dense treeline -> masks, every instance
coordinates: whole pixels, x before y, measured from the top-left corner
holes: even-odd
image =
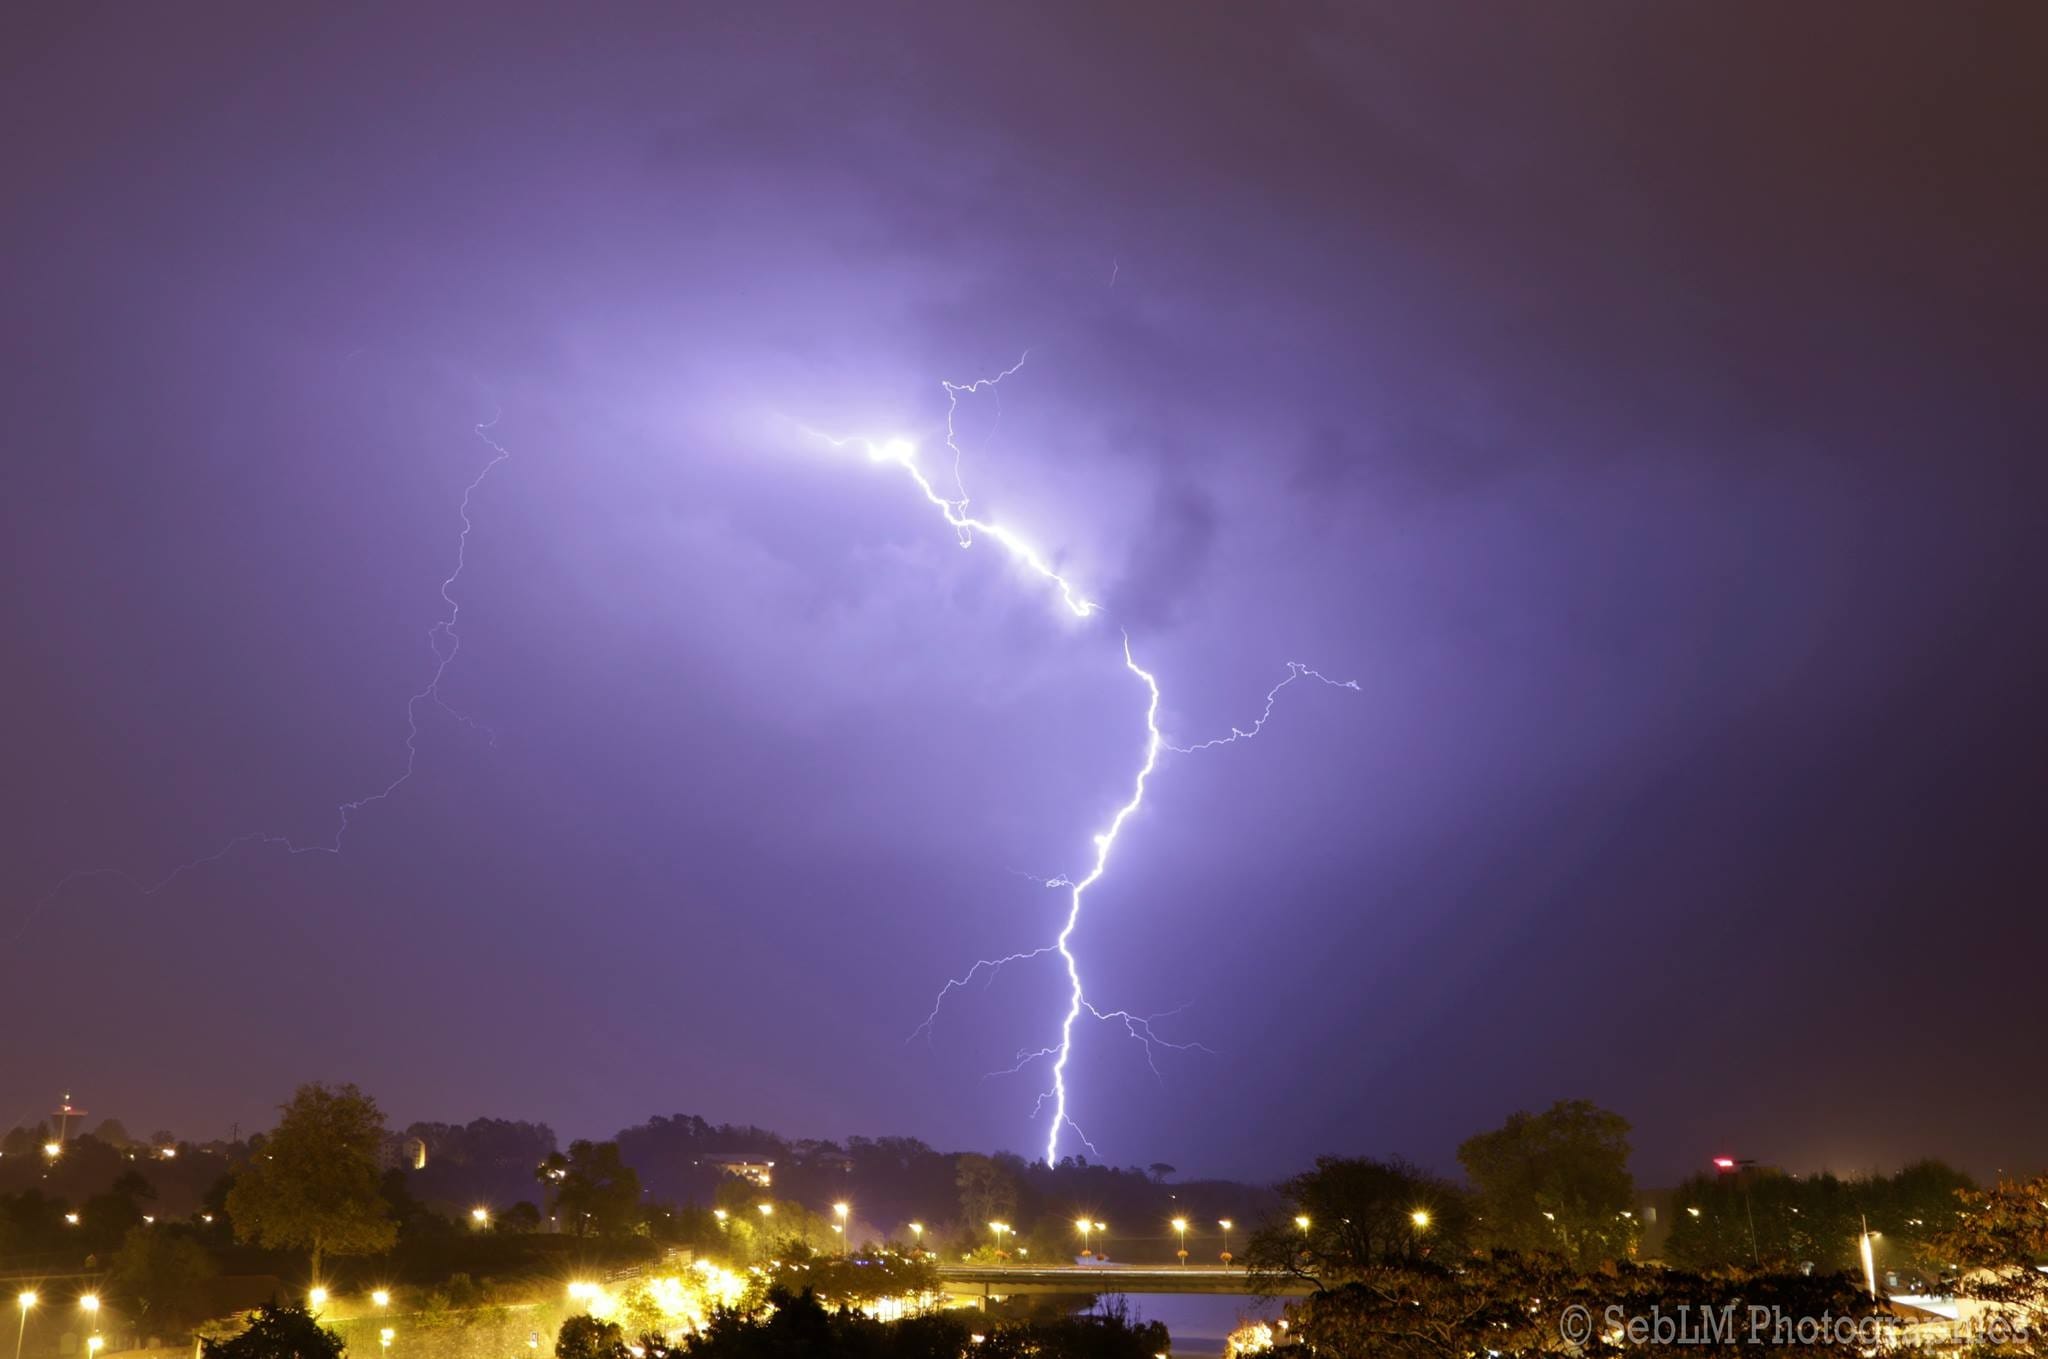
[[[1866,1230],[1880,1243],[1888,1272],[1937,1277],[1950,1263],[1939,1245],[1956,1227],[1963,1192],[1976,1188],[1968,1175],[1935,1161],[1923,1161],[1892,1175],[1845,1179],[1829,1174],[1801,1177],[1767,1169],[1747,1169],[1737,1173],[1698,1175],[1675,1191],[1672,1232],[1663,1253],[1675,1263],[1697,1270],[1746,1265],[1784,1269],[1812,1267],[1825,1272],[1860,1269],[1859,1241]]]
[[[1398,1161],[1331,1157],[1275,1188],[1177,1181],[1173,1166],[1105,1167],[1075,1156],[1051,1167],[1008,1154],[942,1153],[912,1138],[787,1141],[764,1130],[681,1115],[651,1119],[609,1141],[560,1144],[545,1125],[496,1119],[389,1130],[376,1102],[350,1085],[300,1089],[274,1129],[241,1143],[192,1145],[163,1134],[138,1142],[110,1123],[57,1144],[41,1129],[15,1129],[0,1156],[0,1256],[18,1267],[98,1273],[111,1314],[137,1333],[169,1334],[218,1312],[220,1275],[265,1274],[303,1286],[409,1285],[428,1312],[470,1309],[659,1260],[668,1250],[790,1290],[793,1317],[810,1289],[834,1305],[928,1292],[931,1261],[962,1258],[1061,1263],[1085,1249],[1128,1261],[1218,1258],[1246,1263],[1257,1286],[1312,1285],[1281,1345],[1322,1334],[1331,1353],[1359,1343],[1400,1353],[1385,1331],[1423,1322],[1508,1354],[1515,1309],[1603,1295],[1704,1301],[1731,1280],[1794,1301],[1830,1306],[1856,1295],[1864,1249],[1893,1292],[1937,1287],[2038,1312],[2048,1291],[2035,1267],[2048,1257],[2048,1185],[1983,1189],[1936,1161],[1865,1179],[1801,1177],[1751,1165],[1693,1179],[1650,1203],[1629,1176],[1629,1124],[1584,1101],[1516,1115],[1460,1145],[1461,1183]],[[712,1326],[674,1297],[661,1304],[734,1354],[781,1334],[765,1311]],[[858,1351],[878,1335],[865,1320],[827,1318],[824,1330]],[[1651,1252],[1672,1268],[1645,1268],[1645,1235],[1660,1207],[1666,1216]]]
[[[1016,1155],[942,1152],[915,1138],[787,1139],[766,1130],[677,1113],[626,1128],[610,1141],[562,1145],[546,1124],[489,1117],[463,1124],[415,1123],[393,1133],[378,1127],[375,1149],[382,1213],[397,1229],[388,1243],[373,1229],[366,1244],[430,1268],[437,1259],[463,1269],[496,1272],[543,1245],[506,1246],[504,1237],[564,1235],[593,1243],[635,1238],[658,1244],[706,1245],[719,1239],[714,1210],[750,1212],[764,1200],[800,1236],[833,1201],[854,1204],[853,1231],[876,1240],[903,1238],[913,1220],[925,1227],[924,1241],[968,1251],[994,1245],[987,1223],[1011,1223],[1002,1254],[1029,1252],[1042,1259],[1073,1251],[1076,1212],[1109,1225],[1090,1245],[1102,1252],[1165,1259],[1173,1215],[1253,1221],[1275,1202],[1271,1189],[1225,1181],[1172,1183],[1173,1166],[1109,1167],[1071,1156],[1052,1168]],[[163,1133],[153,1143],[113,1146],[101,1131],[68,1137],[59,1156],[42,1155],[49,1131],[37,1127],[8,1134],[13,1151],[0,1159],[0,1259],[110,1253],[145,1213],[188,1226],[209,1211],[219,1230],[199,1233],[216,1253],[231,1243],[228,1187],[235,1174],[263,1156],[274,1133],[196,1147]],[[774,1163],[766,1189],[729,1175],[724,1165],[736,1157]],[[489,1232],[477,1232],[470,1216],[479,1207],[489,1213]],[[266,1262],[245,1253],[231,1264],[254,1269]]]

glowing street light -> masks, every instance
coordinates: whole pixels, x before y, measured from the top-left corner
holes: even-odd
[[[1311,1223],[1311,1219],[1305,1215],[1297,1215],[1294,1219],[1294,1223],[1299,1231],[1306,1235],[1310,1229]]]
[[[1179,1240],[1178,1258],[1182,1267],[1186,1266],[1188,1254],[1186,1247],[1186,1233],[1189,1225],[1185,1217],[1177,1217],[1171,1220],[1171,1227],[1178,1234]]]
[[[103,1337],[96,1333],[89,1336],[87,1340],[87,1349],[88,1359],[92,1359],[104,1345]]]
[[[1092,1254],[1090,1243],[1090,1234],[1095,1226],[1092,1220],[1087,1218],[1080,1218],[1075,1220],[1074,1224],[1082,1239],[1083,1245],[1082,1256],[1088,1256]]]
[[[832,1211],[838,1220],[834,1227],[835,1232],[840,1235],[842,1256],[846,1254],[849,1242],[848,1226],[850,1213],[850,1205],[843,1201],[832,1204]]]
[[[1012,1231],[1011,1225],[1005,1222],[991,1221],[988,1226],[996,1238],[996,1247],[998,1254],[1003,1253],[1003,1237]]]
[[[374,1306],[380,1310],[388,1307],[391,1300],[391,1296],[388,1290],[380,1289],[373,1290],[371,1297]]]
[[[395,1337],[394,1329],[386,1327],[379,1330],[380,1352],[388,1352]]]
[[[15,1359],[20,1359],[27,1314],[37,1303],[37,1294],[32,1290],[24,1290],[17,1295],[17,1303],[20,1310],[20,1318],[18,1326]]]
[[[308,1298],[311,1308],[318,1309],[325,1306],[329,1299],[329,1290],[323,1286],[315,1286],[309,1291]]]
[[[907,1227],[912,1232],[916,1242],[917,1247],[921,1252],[922,1246],[922,1237],[924,1229],[924,1224],[920,1222],[910,1222]]]
[[[1229,1234],[1233,1227],[1233,1222],[1229,1219],[1218,1219],[1218,1225],[1223,1235],[1223,1248],[1221,1257],[1226,1264],[1232,1259],[1229,1247]]]
[[[80,1296],[77,1301],[80,1308],[89,1314],[96,1315],[100,1309],[101,1303],[99,1298],[96,1294],[88,1293]]]
[[[62,1155],[63,1147],[61,1142],[51,1141],[43,1144],[42,1150],[46,1158],[53,1160]]]
[[[726,1209],[719,1208],[714,1210],[713,1215],[722,1229],[727,1223],[729,1215]]]
[[[757,1210],[764,1219],[774,1216],[774,1204],[767,1202],[762,1202],[757,1205]]]
[[[479,1229],[487,1228],[490,1224],[491,1216],[489,1209],[483,1205],[472,1208],[470,1215],[473,1225]]]

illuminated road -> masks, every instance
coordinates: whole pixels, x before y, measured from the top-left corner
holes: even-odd
[[[1137,1294],[1194,1293],[1240,1295],[1253,1292],[1248,1273],[1242,1268],[1214,1266],[1120,1266],[1008,1267],[980,1265],[940,1265],[937,1270],[945,1291],[952,1295],[980,1297],[1060,1293],[1103,1292]],[[1304,1295],[1313,1291],[1309,1284],[1291,1280],[1270,1290],[1278,1295]]]

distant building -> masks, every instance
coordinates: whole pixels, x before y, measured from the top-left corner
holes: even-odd
[[[693,1165],[717,1170],[728,1176],[743,1180],[764,1189],[771,1187],[775,1164],[773,1160],[763,1159],[752,1153],[738,1153],[722,1154],[712,1153],[695,1158]]]
[[[1662,1261],[1671,1235],[1672,1215],[1676,1210],[1677,1194],[1676,1189],[1638,1190],[1634,1214],[1639,1230],[1636,1258],[1650,1262]]]

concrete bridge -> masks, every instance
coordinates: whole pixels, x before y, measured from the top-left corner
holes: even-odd
[[[1234,1267],[1198,1266],[1127,1266],[1119,1265],[1028,1267],[981,1265],[940,1265],[937,1270],[944,1290],[952,1296],[982,1298],[1042,1294],[1109,1293],[1140,1294],[1246,1294],[1253,1290],[1246,1270]],[[1313,1290],[1308,1284],[1292,1280],[1268,1290],[1283,1295],[1306,1295]]]

